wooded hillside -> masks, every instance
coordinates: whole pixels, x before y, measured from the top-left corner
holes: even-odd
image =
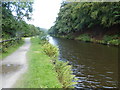
[[[83,2],[81,3],[76,2],[72,3],[67,3],[69,4],[63,3],[62,5],[54,26],[53,25],[49,31],[49,34],[54,35],[71,35],[75,34],[76,35],[80,35],[82,33],[90,33],[90,35],[94,37],[95,35],[99,36],[100,34],[118,34],[120,30],[120,2]],[[103,36],[105,35],[101,35]]]

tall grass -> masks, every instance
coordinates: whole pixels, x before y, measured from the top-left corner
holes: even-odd
[[[53,66],[54,64],[54,69],[56,70],[58,79],[60,80],[58,81],[62,84],[62,88],[74,88],[74,85],[78,83],[74,81],[76,81],[75,75],[71,74],[73,73],[72,68],[72,66],[67,64],[69,63],[67,62],[59,61],[58,58],[58,53],[59,51],[57,50],[59,49],[47,42],[42,46],[44,47],[42,47],[45,54],[49,56],[52,60]]]

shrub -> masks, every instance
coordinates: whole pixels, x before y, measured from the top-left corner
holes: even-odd
[[[39,34],[39,44],[45,45],[43,44],[48,43],[47,36],[48,35],[44,32],[41,32],[40,36]]]
[[[8,48],[12,47],[16,47],[15,46],[20,44],[24,42],[23,41],[21,38],[11,38],[11,39],[3,41],[0,43],[0,49],[2,53],[7,53],[8,51],[7,52]]]
[[[61,83],[63,88],[72,88],[75,86],[72,86],[78,83],[74,81],[76,81],[75,76],[76,75],[72,75],[73,71],[72,70],[72,66],[67,64],[69,63],[67,62],[59,61],[58,58],[58,48],[57,48],[49,43],[45,43],[43,46],[43,50],[45,53],[47,55],[53,59],[52,61],[53,63],[58,76],[58,78],[60,82]]]
[[[80,36],[75,39],[77,40],[86,41],[90,41],[91,39],[89,35],[87,34],[84,34],[80,35]]]
[[[108,44],[116,45],[120,45],[120,40],[119,39],[116,39],[108,41]]]
[[[118,45],[120,44],[120,40],[118,39],[118,35],[111,36],[105,35],[103,39],[107,44]]]
[[[57,58],[58,56],[58,48],[57,48],[54,46],[48,43],[45,43],[43,46],[43,51],[44,51],[46,55],[50,56],[48,57]]]
[[[103,39],[106,43],[111,40],[112,40],[112,37],[107,35],[106,34],[103,38]]]
[[[70,69],[72,69],[72,66],[67,64],[69,63],[67,62],[59,61],[57,60],[55,65],[55,69],[58,75],[58,78],[60,82],[61,84],[62,82],[63,88],[74,88],[73,84],[74,85],[78,83],[76,81],[78,80],[74,77],[76,76],[72,74],[74,72]]]
[[[46,34],[43,30],[39,36],[40,40],[46,40],[47,36],[47,32]]]

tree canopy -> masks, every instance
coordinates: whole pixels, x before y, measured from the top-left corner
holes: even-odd
[[[115,25],[120,24],[120,2],[84,2],[78,3],[80,2],[75,2],[73,3],[63,3],[60,9],[60,13],[59,11],[58,16],[55,22],[55,25],[50,28],[49,33],[52,34],[63,34],[61,35],[67,34],[73,32],[80,31],[84,31],[86,27],[87,28],[90,28],[96,26],[94,25],[98,25],[104,28],[107,28]]]
[[[5,38],[17,37],[26,36],[30,36],[38,34],[40,30],[39,29],[41,28],[36,27],[33,25],[27,24],[25,21],[25,19],[29,20],[31,19],[32,11],[33,11],[32,4],[34,3],[30,2],[2,2],[2,36],[0,37]]]

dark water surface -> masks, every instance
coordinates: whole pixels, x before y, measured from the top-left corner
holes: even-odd
[[[78,81],[78,85],[76,85],[76,88],[115,88],[119,85],[117,85],[118,79],[118,48],[116,47],[104,45],[97,44],[91,43],[87,43],[79,41],[64,39],[57,38],[53,37],[49,37],[49,42],[53,44],[53,45],[57,45],[59,49],[60,53],[59,59],[66,61],[68,61],[73,65],[73,69],[74,73],[79,80]]]

